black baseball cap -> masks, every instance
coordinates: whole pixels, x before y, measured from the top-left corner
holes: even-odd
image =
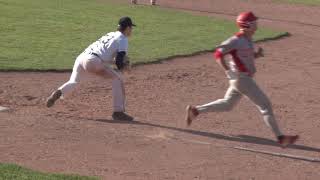
[[[133,23],[130,17],[122,17],[119,21],[119,25],[117,25],[124,28],[128,27],[137,26],[134,24]]]

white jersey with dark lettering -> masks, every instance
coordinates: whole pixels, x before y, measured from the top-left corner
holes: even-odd
[[[231,59],[229,62],[229,64],[231,71],[236,72],[240,72],[245,73],[251,76],[252,76],[256,73],[254,50],[254,43],[249,39],[245,37],[243,33],[237,33],[236,35],[232,37],[225,41],[217,48],[216,55],[217,56],[231,55]]]
[[[128,38],[119,31],[115,31],[117,32],[111,32],[103,36],[98,40],[90,45],[84,52],[85,54],[98,56],[101,59],[105,62],[109,62],[113,61],[116,56],[118,52],[128,52]]]

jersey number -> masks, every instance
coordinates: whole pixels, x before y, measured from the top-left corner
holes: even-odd
[[[105,45],[105,44],[109,43],[110,40],[114,38],[114,36],[109,36],[106,38],[100,38],[98,41],[103,44]]]

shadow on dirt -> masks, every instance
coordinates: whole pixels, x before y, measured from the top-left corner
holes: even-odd
[[[210,132],[199,131],[188,129],[184,129],[180,128],[161,125],[146,122],[136,121],[129,122],[123,121],[118,121],[103,119],[88,119],[91,120],[107,123],[128,124],[138,125],[154,127],[171,130],[185,133],[189,133],[195,135],[212,138],[216,139],[220,139],[230,141],[237,142],[241,142],[254,144],[263,145],[273,146],[280,147],[276,141],[264,138],[252,136],[244,135],[232,136],[228,136],[220,134],[218,134]],[[320,152],[320,149],[312,147],[300,145],[290,145],[288,148],[300,150],[316,152]]]

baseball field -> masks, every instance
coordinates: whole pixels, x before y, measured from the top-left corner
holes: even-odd
[[[0,0],[0,33],[1,39],[0,52],[0,105],[10,109],[0,113],[0,180],[43,180],[82,180],[93,179],[122,180],[210,180],[214,179],[239,180],[319,180],[320,174],[319,97],[320,43],[319,29],[320,1],[316,0],[227,0],[157,0],[157,6],[150,6],[147,0],[140,0],[137,6],[126,0]],[[288,134],[298,134],[302,137],[296,144],[283,149],[277,144],[271,131],[265,125],[255,106],[244,97],[232,113],[213,113],[202,115],[190,128],[185,125],[184,118],[186,105],[207,103],[223,96],[228,86],[224,73],[215,62],[211,52],[224,40],[236,32],[237,28],[234,21],[239,12],[253,10],[259,17],[259,30],[254,40],[265,50],[265,56],[257,61],[258,72],[255,79],[270,98],[280,127]],[[46,97],[56,88],[69,78],[73,63],[78,54],[91,43],[106,33],[116,29],[118,19],[122,16],[130,16],[138,26],[133,30],[133,36],[129,41],[129,55],[134,65],[130,73],[124,75],[127,98],[127,112],[135,117],[135,121],[130,123],[111,121],[112,105],[111,80],[107,80],[91,77],[84,81],[72,95],[59,102],[51,109],[45,107]]]
[[[279,1],[277,2],[284,2],[291,3],[295,4],[295,3],[299,4],[310,5],[318,5],[320,4],[320,0],[274,0],[275,2]]]
[[[233,22],[210,18],[203,16],[198,16],[169,9],[164,9],[147,6],[130,6],[130,4],[123,4],[108,2],[97,2],[93,0],[67,0],[63,1],[55,0],[33,0],[29,1],[13,0],[9,2],[1,0],[1,31],[2,41],[5,45],[1,46],[0,51],[2,52],[0,66],[1,70],[64,70],[71,69],[75,58],[92,42],[108,32],[116,30],[119,17],[124,14],[130,15],[136,22],[139,26],[134,30],[135,35],[132,39],[130,45],[130,56],[134,64],[138,64],[152,62],[174,56],[192,54],[200,51],[213,50],[216,45],[236,30]],[[257,40],[280,36],[285,33],[268,29],[262,29],[257,35]]]

